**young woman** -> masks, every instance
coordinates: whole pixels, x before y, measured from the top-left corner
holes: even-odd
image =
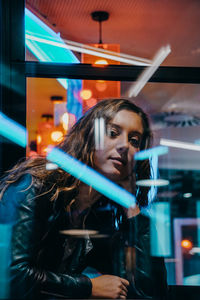
[[[10,286],[11,298],[25,298],[30,299],[51,298],[121,298],[164,298],[167,290],[166,275],[163,259],[150,257],[149,220],[140,213],[140,208],[148,205],[148,188],[137,188],[135,184],[136,180],[150,177],[150,167],[149,160],[134,162],[134,154],[139,151],[150,147],[152,137],[147,116],[141,109],[126,99],[108,99],[100,102],[84,115],[74,126],[58,148],[69,154],[126,189],[137,196],[137,204],[134,208],[126,209],[108,199],[76,178],[59,168],[52,170],[46,170],[47,159],[43,158],[28,159],[14,167],[3,180],[1,184],[1,222],[13,223],[12,231],[10,269]],[[103,150],[95,149],[94,122],[95,118],[104,118],[106,126]],[[63,234],[63,230],[71,229],[90,229],[95,230],[100,234],[95,237],[84,236],[83,238]],[[92,278],[83,271],[88,267],[92,267],[97,271],[97,275]],[[131,253],[132,261],[127,261],[127,253]]]

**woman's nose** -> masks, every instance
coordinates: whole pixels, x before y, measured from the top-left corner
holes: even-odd
[[[127,152],[129,148],[129,144],[128,137],[124,136],[122,136],[118,141],[117,145],[117,149],[120,154],[124,152]]]

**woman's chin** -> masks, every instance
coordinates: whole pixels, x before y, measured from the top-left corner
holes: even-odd
[[[112,181],[117,182],[123,180],[125,177],[119,169],[113,168],[108,168],[103,170],[99,169],[96,169],[96,171],[100,173],[104,176],[111,180]]]
[[[104,176],[105,176],[112,181],[117,182],[121,181],[122,179],[123,181],[123,177],[121,173],[119,172],[115,172],[117,171],[114,172],[105,174]]]

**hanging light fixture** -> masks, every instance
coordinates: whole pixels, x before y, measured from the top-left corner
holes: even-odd
[[[99,22],[99,44],[103,44],[102,41],[102,22],[108,20],[109,16],[109,13],[105,11],[95,11],[91,13],[92,19],[95,21]]]
[[[105,67],[110,64],[120,64],[120,61],[115,61],[117,60],[112,59],[112,55],[105,57],[99,57],[97,53],[102,53],[102,51],[106,51],[108,55],[112,52],[114,52],[116,57],[120,55],[120,44],[107,44],[103,43],[102,32],[102,23],[109,19],[109,13],[106,11],[95,11],[91,13],[92,21],[98,22],[99,26],[99,36],[98,43],[94,44],[86,45],[84,47],[95,48],[97,52],[92,55],[87,53],[82,53],[82,63],[90,64],[94,67]],[[84,91],[90,90],[92,93],[90,97],[83,102],[83,112],[87,111],[91,107],[100,99],[112,97],[116,97],[116,98],[120,96],[120,82],[115,81],[93,80],[83,80],[82,85],[82,91],[80,94],[81,96],[84,95]]]

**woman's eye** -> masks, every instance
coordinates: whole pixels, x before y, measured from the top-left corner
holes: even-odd
[[[130,141],[131,145],[136,148],[139,148],[140,144],[139,140],[135,138],[131,138]]]
[[[116,137],[118,134],[119,133],[115,130],[108,130],[108,136],[111,137]]]

